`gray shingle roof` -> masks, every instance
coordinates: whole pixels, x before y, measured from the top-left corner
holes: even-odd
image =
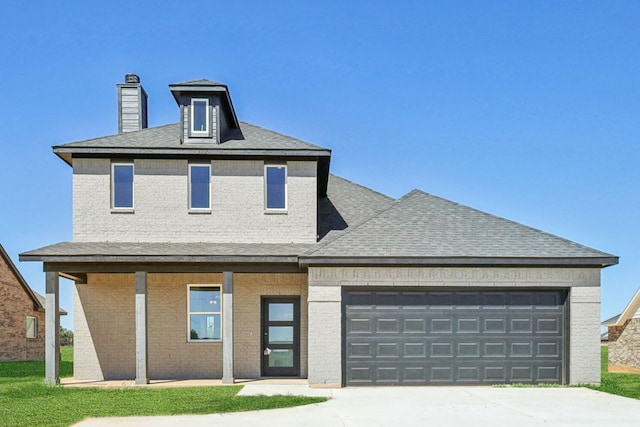
[[[180,127],[177,123],[144,129],[137,131],[57,145],[53,147],[56,153],[68,151],[79,151],[84,148],[111,149],[141,149],[153,154],[153,150],[164,149],[184,150],[188,152],[206,151],[212,153],[219,151],[236,150],[295,150],[328,152],[328,149],[254,125],[244,122],[240,122],[242,135],[237,135],[232,139],[221,144],[211,143],[194,143],[184,144],[180,142]]]
[[[20,261],[71,262],[134,262],[138,261],[179,262],[257,262],[261,261],[290,262],[296,262],[297,256],[310,248],[312,244],[254,244],[232,243],[173,243],[165,242],[157,243],[135,242],[61,242],[20,254]]]
[[[342,230],[357,223],[388,206],[394,199],[370,189],[335,175],[329,175],[327,193],[327,197],[320,198],[318,202],[318,232],[320,239],[332,230]]]
[[[563,264],[601,264],[611,265],[617,263],[616,257],[533,228],[419,191],[416,189],[363,222],[340,233],[332,233],[315,247],[301,257],[303,263],[318,259],[366,259],[421,260],[433,259],[442,262],[447,261],[459,263],[492,259],[511,260],[515,263],[521,263],[525,260],[531,263],[550,263],[552,259]]]

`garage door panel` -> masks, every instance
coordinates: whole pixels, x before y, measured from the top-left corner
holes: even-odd
[[[358,316],[349,318],[347,322],[347,334],[351,335],[354,334],[372,334],[373,332],[372,319]]]
[[[536,319],[536,329],[537,333],[544,334],[546,333],[551,334],[558,334],[562,329],[562,318],[559,314],[555,316],[550,316],[540,317]]]
[[[403,357],[408,358],[425,358],[427,355],[427,342],[405,342],[403,350]]]
[[[405,292],[393,290],[388,292],[360,292],[354,297],[351,292],[345,292],[344,297],[346,323],[345,350],[345,381],[347,385],[404,384],[477,384],[512,383],[562,383],[564,352],[564,309],[565,293],[561,291],[521,291]],[[370,303],[353,306],[353,301]],[[381,300],[387,305],[378,305]],[[403,303],[394,306],[392,302]]]
[[[505,318],[496,318],[492,317],[496,314],[492,314],[490,318],[484,318],[483,321],[484,326],[483,333],[488,334],[505,334],[507,331],[507,322]]]
[[[531,334],[533,331],[533,319],[530,317],[511,317],[509,325],[509,332],[514,334],[518,334],[522,333],[527,334]]]
[[[480,332],[480,318],[476,316],[471,317],[459,317],[457,320],[457,328],[456,332],[461,333],[472,334]]]
[[[444,334],[449,334],[453,332],[453,323],[454,323],[452,318],[432,318],[429,323],[430,327],[429,332],[433,334],[443,333]]]

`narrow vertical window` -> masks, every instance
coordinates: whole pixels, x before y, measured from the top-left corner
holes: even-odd
[[[191,133],[198,135],[208,135],[209,131],[209,117],[208,113],[209,107],[209,99],[192,99],[191,104]]]
[[[286,165],[265,165],[265,208],[268,210],[283,210],[287,208],[287,197],[286,193],[287,173],[287,169]]]
[[[27,316],[26,321],[26,338],[37,338],[37,318],[32,316]]]
[[[189,341],[204,341],[221,340],[221,294],[219,286],[189,286],[188,308]]]
[[[133,164],[112,164],[112,207],[115,209],[133,209],[133,188],[134,166]]]
[[[211,209],[210,197],[211,198],[210,184],[211,170],[209,165],[189,165],[189,209]]]

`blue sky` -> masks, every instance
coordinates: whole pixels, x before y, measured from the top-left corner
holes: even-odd
[[[333,149],[332,172],[397,198],[416,188],[621,256],[619,265],[602,271],[602,318],[619,313],[640,284],[640,204],[638,186],[640,179],[640,2],[558,1],[515,2],[501,1],[338,1],[308,2],[280,1],[165,1],[53,2],[36,0],[28,2],[5,1],[0,4],[0,134],[0,241],[16,263],[20,252],[72,238],[71,169],[51,152],[51,145],[117,133],[116,86],[128,72],[138,73],[149,96],[149,126],[177,122],[178,111],[167,84],[204,77],[228,84],[240,119]],[[44,292],[44,276],[39,263],[18,263],[21,272],[36,291]],[[71,284],[63,281],[61,305],[72,310]],[[72,328],[72,317],[62,318],[63,326]]]

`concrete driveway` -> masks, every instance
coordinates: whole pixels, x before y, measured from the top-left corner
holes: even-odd
[[[399,387],[355,388],[315,391],[304,387],[311,392],[331,394],[331,399],[324,403],[294,408],[238,413],[201,415],[87,419],[75,425],[83,427],[198,426],[253,426],[257,427],[270,426],[366,427],[377,426],[471,426],[478,427],[515,426],[519,427],[538,426],[614,426],[618,427],[629,426],[638,427],[640,420],[640,401],[602,393],[583,388],[505,388],[483,387]],[[246,385],[241,394],[271,394],[274,390]]]

